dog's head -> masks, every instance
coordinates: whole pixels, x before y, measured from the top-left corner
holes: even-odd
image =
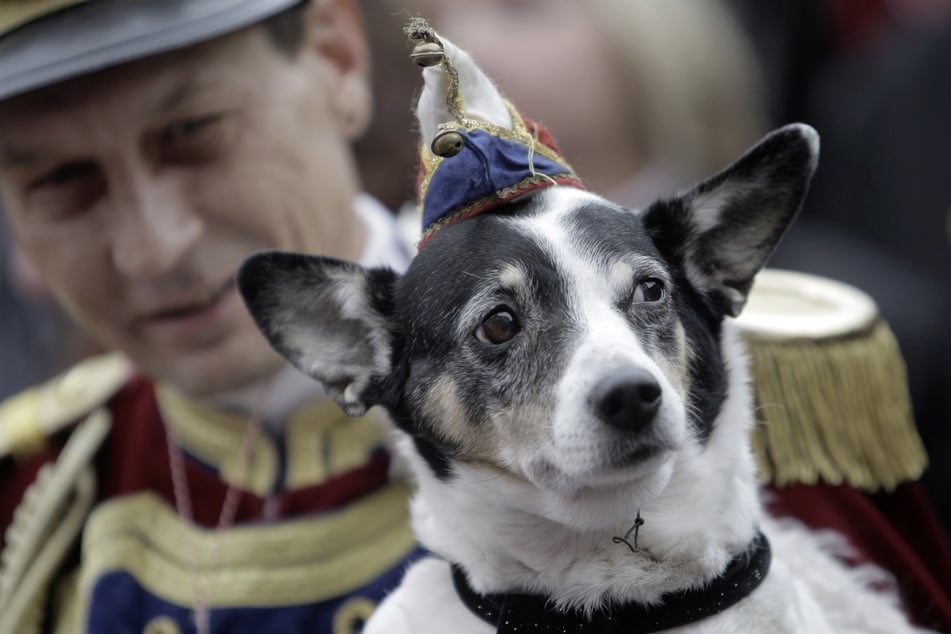
[[[450,225],[438,233],[403,275],[316,256],[276,252],[253,255],[240,271],[239,284],[250,310],[272,345],[299,369],[322,382],[347,412],[356,416],[377,403],[387,408],[400,429],[411,435],[436,477],[451,478],[455,464],[478,461],[544,488],[572,490],[625,481],[692,438],[702,443],[711,433],[727,389],[719,336],[723,318],[739,314],[754,278],[798,210],[816,159],[817,138],[809,127],[790,126],[773,133],[732,166],[683,195],[639,211],[627,210],[574,188],[553,187],[493,212]]]
[[[430,479],[450,483],[462,469],[473,469],[525,484],[564,500],[602,490],[634,491],[639,484],[657,489],[669,475],[673,459],[685,446],[702,447],[713,435],[731,381],[720,340],[724,319],[739,314],[755,277],[799,209],[817,160],[818,136],[807,126],[791,125],[772,133],[731,166],[683,194],[641,210],[628,210],[574,187],[553,186],[441,229],[415,258],[405,275],[317,256],[276,252],[253,255],[240,270],[238,284],[252,314],[271,345],[302,371],[320,381],[346,412],[357,416],[373,405],[383,405],[410,439]]]

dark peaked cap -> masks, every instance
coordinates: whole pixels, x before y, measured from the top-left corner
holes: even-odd
[[[300,0],[0,0],[0,100],[123,63],[205,41],[240,29],[268,18],[300,2]]]

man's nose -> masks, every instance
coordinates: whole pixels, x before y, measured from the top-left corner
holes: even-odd
[[[156,277],[168,271],[196,244],[204,230],[203,220],[190,207],[187,200],[175,186],[174,182],[165,182],[149,176],[142,176],[123,187],[116,187],[112,213],[113,230],[111,249],[114,266],[119,273],[132,279]]]

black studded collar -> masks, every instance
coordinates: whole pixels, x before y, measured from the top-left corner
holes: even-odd
[[[553,609],[546,598],[540,595],[510,593],[481,595],[470,587],[462,568],[452,564],[452,576],[456,591],[469,610],[496,629],[499,634],[558,634],[562,633],[583,634],[648,634],[695,622],[722,612],[752,593],[764,580],[770,567],[771,553],[769,540],[759,531],[745,551],[733,559],[721,575],[702,588],[664,594],[659,604],[650,606],[634,603],[615,605],[596,612],[589,617],[582,611]]]

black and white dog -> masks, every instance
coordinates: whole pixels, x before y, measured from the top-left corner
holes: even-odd
[[[864,578],[839,564],[805,528],[767,518],[762,509],[749,437],[754,420],[744,351],[732,326],[759,271],[799,209],[817,161],[818,137],[807,125],[790,125],[769,135],[731,166],[682,195],[639,210],[624,209],[580,188],[553,186],[488,213],[445,226],[420,252],[404,275],[321,257],[277,252],[253,255],[239,273],[240,290],[265,336],[298,368],[319,380],[349,414],[358,415],[375,404],[389,410],[418,483],[411,509],[420,542],[438,556],[416,563],[366,626],[369,633],[606,632],[878,632],[892,634],[914,631],[890,600],[865,588]],[[505,125],[508,114],[496,90],[464,52],[443,41],[461,76],[480,117]],[[426,144],[443,120],[440,68],[428,72],[418,114]]]

